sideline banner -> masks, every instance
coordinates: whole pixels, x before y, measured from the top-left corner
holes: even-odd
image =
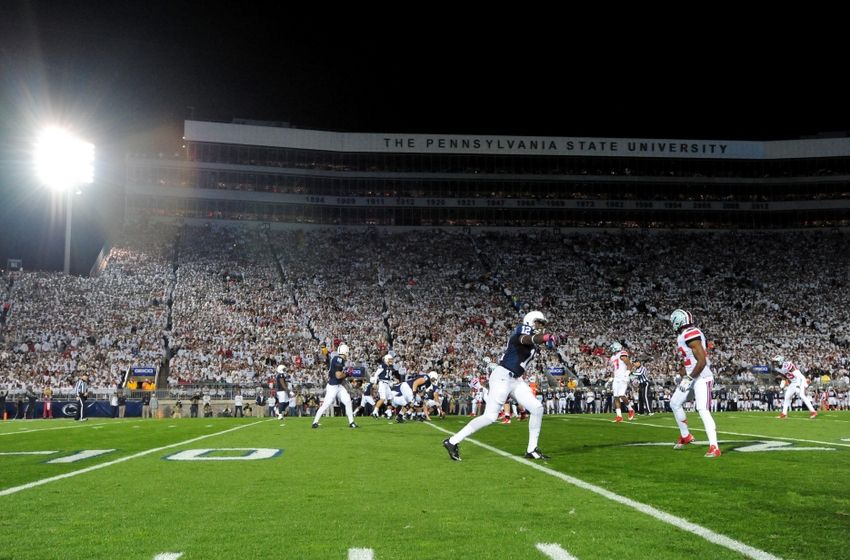
[[[111,417],[113,412],[108,400],[99,400],[89,399],[86,404],[86,417]],[[76,414],[78,405],[76,401],[54,400],[52,404],[52,413],[54,418],[74,418]],[[142,403],[137,400],[127,400],[125,412],[125,417],[141,417]],[[7,401],[5,408],[8,419],[22,418],[27,406],[25,402],[19,412],[15,403]],[[35,408],[33,419],[42,419],[44,402],[38,401]]]

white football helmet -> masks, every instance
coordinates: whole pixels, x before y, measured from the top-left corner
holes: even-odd
[[[346,356],[349,354],[349,348],[347,344],[343,343],[338,346],[337,351],[338,354]]]
[[[523,325],[529,326],[533,328],[535,333],[539,333],[542,329],[534,323],[541,322],[544,326],[547,322],[547,321],[544,315],[539,311],[531,311],[524,316],[523,321]]]
[[[276,370],[278,374],[282,374],[285,373],[286,369],[283,364],[277,366]]]
[[[393,365],[394,357],[390,354],[386,354],[382,359],[383,363],[390,366]]]
[[[670,320],[673,326],[674,330],[678,331],[678,330],[687,325],[693,324],[693,318],[691,313],[681,309],[677,309],[672,312],[670,316]]]
[[[439,375],[436,371],[432,371],[428,373],[428,376],[432,383],[437,383],[439,379]]]
[[[780,355],[777,355],[772,358],[772,361],[777,363],[781,364],[785,362],[785,360],[784,356]]]
[[[617,342],[613,342],[609,347],[611,353],[614,354],[619,352],[623,350],[623,347],[621,343]]]

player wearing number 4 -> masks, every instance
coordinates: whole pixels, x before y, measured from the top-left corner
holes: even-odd
[[[544,315],[539,311],[532,311],[525,315],[522,322],[509,338],[506,350],[500,360],[499,365],[494,368],[489,378],[489,397],[483,414],[472,420],[460,431],[448,439],[444,440],[443,444],[452,460],[460,461],[459,443],[482,428],[496,421],[499,413],[510,395],[530,413],[529,428],[529,435],[526,458],[540,460],[549,458],[538,449],[538,441],[542,422],[543,406],[535,397],[531,389],[522,377],[528,365],[533,359],[540,345],[544,344],[550,349],[555,349],[559,341],[555,335],[543,332],[546,322]],[[558,382],[552,381],[553,387]]]
[[[710,413],[713,381],[713,375],[706,352],[706,338],[700,329],[694,326],[691,313],[677,308],[669,317],[677,336],[677,352],[683,360],[683,373],[682,380],[669,403],[679,428],[681,436],[673,449],[681,449],[695,440],[689,431],[683,405],[688,399],[689,394],[693,391],[695,407],[701,417],[710,445],[705,457],[719,457],[721,453],[718,447],[715,423]]]
[[[808,382],[799,369],[792,361],[785,361],[784,356],[778,355],[773,358],[774,362],[780,364],[780,374],[785,378],[782,383],[784,385],[787,383],[782,411],[778,418],[782,419],[787,418],[787,414],[791,401],[795,394],[798,394],[810,412],[810,418],[814,419],[817,415],[810,399],[806,394],[806,387]]]

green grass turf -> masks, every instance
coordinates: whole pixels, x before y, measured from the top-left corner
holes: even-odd
[[[213,419],[151,420],[92,419],[84,424],[61,420],[0,422],[0,452],[55,450],[55,455],[0,455],[0,491],[155,450],[109,466],[0,496],[0,559],[100,558],[151,559],[163,552],[182,552],[182,559],[233,558],[347,558],[349,548],[374,548],[375,559],[546,558],[534,548],[537,543],[557,543],[579,560],[595,558],[744,558],[741,554],[470,442],[461,443],[462,462],[450,461],[440,441],[466,424],[467,418],[399,425],[363,418],[359,430],[348,429],[345,418],[325,418],[319,430],[311,430],[309,420]],[[850,413],[832,412],[811,421],[798,412],[783,422],[765,413],[715,415],[722,443],[723,457],[704,459],[705,446],[696,445],[677,452],[670,449],[678,434],[670,415],[657,415],[622,424],[611,424],[609,415],[544,417],[540,448],[553,456],[544,466],[679,517],[778,557],[799,559],[846,558],[850,519],[850,440]],[[185,449],[271,448],[283,451],[273,458],[254,461],[171,461],[165,457]],[[475,434],[474,439],[517,456],[525,452],[528,424],[515,422],[508,426],[495,424]],[[795,446],[831,447],[836,451],[795,451],[737,452],[751,440],[789,441]],[[84,449],[116,449],[110,453],[75,463],[51,464],[46,461]],[[698,414],[688,415],[697,440],[705,440]],[[240,452],[222,451],[212,455],[231,458]],[[661,441],[665,446],[628,446]],[[212,434],[193,443],[176,444]]]

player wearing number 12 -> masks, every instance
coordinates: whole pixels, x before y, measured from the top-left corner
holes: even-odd
[[[535,397],[531,389],[523,378],[526,368],[538,351],[539,345],[544,344],[550,349],[554,350],[559,342],[557,336],[543,332],[546,322],[544,315],[539,311],[532,311],[524,316],[523,321],[509,337],[507,347],[499,362],[490,375],[489,380],[490,391],[484,413],[471,421],[455,435],[443,441],[443,445],[447,450],[451,459],[460,461],[459,443],[480,429],[496,421],[499,413],[511,394],[530,413],[529,428],[529,435],[526,458],[540,460],[549,458],[539,450],[538,443],[543,413],[543,406]]]
[[[711,407],[712,389],[714,379],[706,351],[706,338],[700,329],[694,326],[692,314],[679,308],[671,313],[670,320],[677,335],[677,351],[683,362],[683,373],[682,380],[669,403],[679,428],[681,436],[674,448],[681,449],[695,440],[689,430],[683,405],[688,399],[689,394],[693,391],[695,407],[701,417],[710,445],[705,457],[719,457],[721,453],[718,446],[715,422],[710,412]]]

